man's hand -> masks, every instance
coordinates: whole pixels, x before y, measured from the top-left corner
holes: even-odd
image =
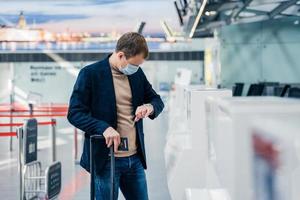
[[[135,118],[134,122],[135,121],[136,123],[139,119],[148,117],[148,116],[152,114],[154,110],[152,105],[150,104],[145,104],[141,106],[140,106],[136,109]]]
[[[104,131],[103,135],[105,138],[107,147],[109,148],[113,143],[114,145],[114,151],[116,152],[118,151],[118,147],[120,143],[120,135],[114,128],[110,127],[108,128]]]

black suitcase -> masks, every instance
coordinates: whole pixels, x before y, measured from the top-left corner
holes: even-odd
[[[101,170],[107,159],[106,160],[106,156],[108,152],[103,151],[103,149],[108,149],[106,150],[110,152],[111,160],[110,158],[111,165],[110,182],[111,186],[110,195],[110,200],[114,200],[114,184],[115,168],[115,164],[114,149],[112,144],[109,149],[107,148],[103,148],[104,146],[106,147],[105,138],[101,135],[95,135],[90,137],[90,173],[91,177],[90,186],[90,198],[91,200],[95,200],[95,186],[94,181],[95,173],[99,173]],[[102,151],[99,150],[101,147]]]

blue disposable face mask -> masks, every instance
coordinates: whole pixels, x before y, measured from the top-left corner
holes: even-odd
[[[121,72],[126,75],[131,75],[137,72],[139,68],[140,67],[135,65],[129,64],[127,66],[120,69]]]

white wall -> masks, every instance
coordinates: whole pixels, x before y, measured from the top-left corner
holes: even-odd
[[[24,92],[28,94],[30,92],[41,93],[43,102],[64,103],[68,103],[72,89],[76,79],[76,77],[70,73],[65,68],[61,68],[58,63],[50,62],[43,62],[37,63],[10,63],[13,67],[14,71],[15,85]],[[170,83],[173,82],[176,73],[176,69],[183,67],[191,69],[193,72],[192,82],[199,83],[203,72],[203,63],[200,61],[147,61],[142,66],[149,80],[155,89],[158,89],[159,83],[162,82],[166,82]],[[7,82],[9,77],[6,75],[10,73],[10,64],[1,64],[1,74],[0,72],[1,81],[6,84],[1,84],[1,92],[8,88]],[[75,62],[71,64],[69,68],[74,68],[78,70],[89,63],[85,63]],[[39,82],[31,80],[33,79],[40,80]]]

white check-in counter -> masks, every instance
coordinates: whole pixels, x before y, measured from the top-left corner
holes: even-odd
[[[220,184],[220,188],[226,190],[229,195],[231,200],[251,200],[256,199],[255,194],[255,190],[253,185],[252,162],[252,137],[248,130],[251,124],[256,121],[260,121],[264,124],[264,120],[272,117],[278,120],[284,120],[290,117],[297,119],[300,123],[300,101],[298,100],[275,97],[234,97],[230,98],[207,98],[206,105],[209,145],[209,157],[213,165]]]
[[[178,109],[182,112],[178,112],[177,119],[174,119],[175,115],[170,115],[170,121],[165,150],[165,156],[169,191],[173,200],[185,198],[185,190],[189,188],[198,188],[200,189],[207,188],[207,177],[206,179],[208,160],[208,140],[206,132],[205,103],[205,99],[210,96],[213,97],[228,97],[232,95],[231,90],[225,89],[219,89],[209,88],[202,86],[183,87],[181,92],[182,96],[180,97],[178,102],[181,102],[173,109]]]
[[[300,183],[300,122],[299,117],[290,116],[280,120],[275,117],[265,118],[255,120],[248,130],[252,140],[252,148],[250,149],[251,169],[249,173],[252,174],[251,182],[248,184],[253,186],[254,196],[257,200],[271,199],[282,200],[298,200],[300,196],[300,189],[299,191]]]

